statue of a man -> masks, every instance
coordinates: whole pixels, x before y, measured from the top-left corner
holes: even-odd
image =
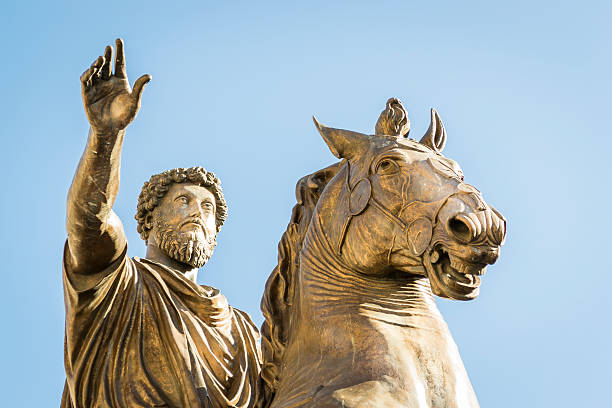
[[[140,77],[131,90],[126,74],[123,45],[120,39],[116,41],[116,54],[112,73],[112,49],[109,45],[104,52],[81,76],[84,105],[91,128],[86,147],[76,172],[67,200],[67,242],[64,253],[63,272],[66,311],[65,352],[66,383],[62,400],[62,408],[110,407],[251,407],[257,399],[257,386],[261,362],[258,331],[247,314],[231,307],[216,288],[196,285],[197,270],[209,259],[216,244],[216,234],[226,218],[227,209],[219,181],[216,176],[200,167],[170,170],[154,176],[145,184],[139,197],[137,214],[138,230],[147,243],[146,259],[127,258],[127,243],[121,222],[112,209],[118,191],[121,149],[126,127],[136,116],[145,84],[152,78],[148,75]]]

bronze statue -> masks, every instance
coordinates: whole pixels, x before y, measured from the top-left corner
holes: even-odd
[[[147,244],[146,258],[128,258],[126,239],[121,222],[112,209],[119,187],[120,158],[125,129],[138,113],[144,86],[151,78],[148,74],[140,77],[131,90],[126,74],[122,41],[117,39],[114,74],[112,70],[112,50],[111,46],[81,75],[83,101],[91,128],[87,144],[69,192],[67,204],[67,225],[68,237],[64,253],[64,288],[66,308],[65,355],[66,382],[62,402],[63,408],[113,407],[252,407],[257,399],[260,366],[259,333],[247,314],[229,306],[226,299],[216,288],[196,285],[197,270],[209,259],[216,244],[216,235],[226,217],[226,206],[218,177],[200,167],[174,169],[152,177],[144,186],[138,201],[138,230]]]
[[[437,113],[432,109],[430,128],[420,142],[407,138],[409,122],[403,106],[397,99],[391,99],[379,119],[374,136],[322,126],[315,120],[316,126],[332,152],[341,162],[301,179],[297,186],[297,201],[290,223],[279,244],[279,262],[268,280],[262,303],[265,320],[262,330],[263,341],[265,394],[259,403],[274,408],[303,407],[477,407],[478,403],[455,344],[434,302],[433,294],[451,299],[468,300],[478,296],[481,276],[487,265],[495,262],[505,237],[505,221],[501,214],[486,203],[477,189],[466,183],[457,163],[441,154],[447,135]]]

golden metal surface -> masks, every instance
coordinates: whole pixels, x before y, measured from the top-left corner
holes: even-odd
[[[268,279],[261,308],[266,319],[262,328],[264,359],[262,375],[266,386],[260,404],[274,408],[305,407],[477,407],[478,403],[455,344],[434,302],[433,295],[460,300],[474,299],[479,293],[480,279],[487,265],[495,263],[505,236],[505,219],[486,203],[477,189],[464,182],[461,170],[456,162],[441,155],[446,139],[446,133],[438,114],[432,109],[430,127],[420,142],[406,138],[410,125],[405,111],[398,99],[390,99],[376,126],[376,134],[370,135],[326,127],[314,122],[332,152],[341,162],[302,178],[296,186],[297,202],[289,225],[279,244],[279,263]]]
[[[137,218],[139,231],[147,243],[146,259],[127,258],[127,243],[121,222],[112,209],[119,186],[120,156],[125,129],[137,115],[144,86],[151,78],[148,74],[140,77],[131,90],[126,74],[122,40],[117,40],[113,74],[111,46],[81,76],[83,101],[91,129],[87,143],[69,192],[67,204],[67,241],[64,254],[64,288],[66,308],[65,351],[66,382],[61,407],[251,407],[257,399],[260,365],[259,333],[247,314],[229,306],[226,299],[216,288],[195,284],[198,268],[206,263],[216,244],[216,235],[226,216],[226,207],[219,181],[214,174],[199,167],[171,170],[154,176],[144,186],[139,199]]]
[[[61,407],[349,407],[478,407],[478,403],[454,342],[432,296],[461,300],[476,298],[486,266],[495,262],[505,238],[506,220],[483,200],[480,191],[465,182],[458,163],[441,155],[447,134],[437,113],[432,109],[430,128],[419,142],[407,138],[411,123],[399,99],[390,98],[371,135],[327,127],[314,120],[321,135],[340,162],[301,178],[296,187],[297,204],[279,246],[279,263],[268,279],[262,301],[263,367],[258,332],[247,314],[230,307],[216,288],[196,284],[197,269],[206,263],[216,246],[216,235],[226,218],[227,209],[218,177],[200,167],[170,170],[154,176],[142,187],[137,210],[138,231],[147,244],[146,259],[127,257],[127,243],[121,222],[112,209],[119,187],[120,158],[125,129],[135,119],[149,75],[140,76],[131,90],[126,74],[122,40],[117,40],[113,71],[111,46],[81,76],[83,100],[91,131],[68,196],[63,278],[66,308],[65,366],[67,377]]]

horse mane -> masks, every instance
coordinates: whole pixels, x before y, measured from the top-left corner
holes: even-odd
[[[335,164],[301,178],[296,185],[296,196],[297,202],[293,209],[289,224],[278,245],[278,263],[269,276],[261,303],[261,307],[265,320],[261,328],[263,359],[264,363],[261,374],[264,388],[258,406],[265,407],[271,403],[278,385],[281,364],[291,327],[292,308],[296,294],[296,279],[299,268],[299,254],[315,208],[319,198],[326,185],[338,172],[343,162]]]
[[[263,388],[258,400],[257,407],[264,408],[270,405],[274,397],[278,384],[283,356],[291,330],[292,307],[297,296],[296,289],[296,280],[299,269],[299,256],[305,235],[308,230],[314,210],[321,194],[331,179],[338,173],[345,161],[342,161],[303,177],[296,183],[296,204],[293,208],[289,224],[278,245],[278,263],[268,278],[261,303],[261,309],[265,319],[261,329],[263,358],[263,364],[261,375]],[[390,137],[407,136],[410,129],[410,123],[405,109],[399,99],[390,97],[375,126],[375,135]]]

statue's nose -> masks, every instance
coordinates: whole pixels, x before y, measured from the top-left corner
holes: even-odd
[[[483,210],[474,212],[462,212],[451,217],[448,222],[448,229],[450,236],[462,243],[470,244],[487,239],[491,244],[499,246],[503,243],[505,236],[505,219],[494,208],[488,207]]]
[[[451,236],[457,240],[464,243],[470,243],[476,240],[479,234],[478,231],[479,225],[477,221],[470,220],[468,214],[459,214],[449,219],[448,224],[448,229]]]
[[[501,213],[499,213],[495,208],[491,207],[490,208],[492,216],[492,227],[489,232],[489,236],[492,242],[497,245],[501,245],[504,243],[506,234],[506,220]]]

